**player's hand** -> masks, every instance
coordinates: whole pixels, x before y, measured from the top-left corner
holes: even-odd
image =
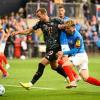
[[[65,27],[65,25],[63,24],[59,24],[58,27],[60,29],[64,29]]]
[[[63,56],[63,52],[62,51],[58,51],[57,53],[58,59],[61,59]]]

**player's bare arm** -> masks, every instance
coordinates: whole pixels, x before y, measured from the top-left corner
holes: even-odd
[[[60,29],[64,29],[65,28],[65,24],[59,24],[58,27]]]
[[[12,35],[23,34],[29,34],[35,31],[31,28],[29,29],[28,29],[20,31],[12,32]]]
[[[57,55],[59,60],[60,59],[63,57],[63,52],[62,51],[58,51],[56,55]]]

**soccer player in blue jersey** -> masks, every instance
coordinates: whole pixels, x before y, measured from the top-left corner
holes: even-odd
[[[69,58],[71,62],[72,62],[74,66],[76,66],[82,79],[86,82],[87,82],[93,85],[100,86],[100,80],[98,80],[90,76],[89,77],[88,66],[88,57],[85,50],[84,45],[83,38],[79,32],[75,29],[75,25],[73,20],[69,20],[65,22],[65,28],[66,32],[65,32],[68,45],[69,45],[70,50],[67,50],[63,52],[61,51],[58,52],[58,56],[61,56],[66,55],[70,56]],[[68,87],[70,88],[74,87],[74,84],[76,83],[70,83]]]
[[[64,63],[62,66],[63,68],[65,72],[66,72],[70,82],[77,80],[78,82],[80,79],[80,78],[76,72],[72,69],[70,67],[73,65],[68,61],[67,57],[63,57],[63,59],[67,59],[67,65],[66,67]],[[63,32],[61,32],[60,39],[61,47],[62,51],[67,50],[69,50],[69,48],[66,42],[67,42],[65,36],[66,38],[66,34]],[[70,19],[70,18],[66,16],[65,15],[65,8],[63,6],[59,6],[58,12],[58,16],[65,21],[71,20]],[[61,60],[59,60],[59,64],[61,64]],[[76,26],[75,25],[75,27],[76,27]]]

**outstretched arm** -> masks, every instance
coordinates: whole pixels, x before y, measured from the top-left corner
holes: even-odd
[[[12,35],[23,34],[29,34],[35,31],[31,28],[29,29],[28,29],[20,31],[12,32]]]

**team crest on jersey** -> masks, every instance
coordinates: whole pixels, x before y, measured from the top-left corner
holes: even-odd
[[[71,41],[70,39],[69,44],[71,44],[72,46],[73,42],[72,39]]]
[[[76,45],[76,47],[80,47],[80,40],[77,40],[76,43],[75,47]]]

